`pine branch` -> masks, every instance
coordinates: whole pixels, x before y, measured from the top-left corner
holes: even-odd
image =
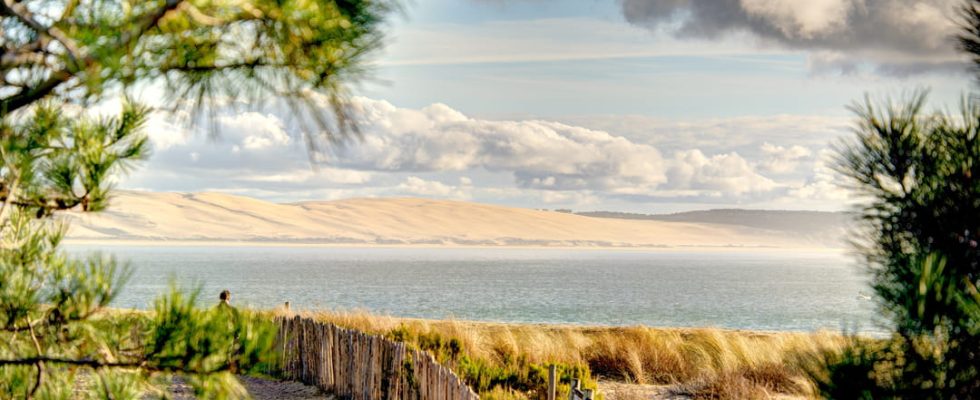
[[[27,397],[31,400],[43,383],[44,371],[44,363],[40,362],[35,363],[36,371],[36,378],[33,387]],[[41,346],[34,329],[33,325],[28,321],[28,330],[36,351],[39,356],[43,353]]]
[[[14,359],[0,359],[0,366],[32,366],[38,363],[68,366],[88,367],[93,369],[116,368],[122,369],[137,368],[146,371],[153,372],[176,373],[182,372],[187,373],[196,373],[200,372],[191,369],[169,366],[155,366],[147,363],[147,361],[129,362],[111,362],[87,358],[83,359],[78,359],[47,356],[37,356]],[[232,367],[231,363],[224,363],[218,367],[201,373],[217,373],[231,371]]]
[[[56,88],[72,78],[73,74],[63,69],[57,71],[53,71],[46,80],[36,86],[29,88],[23,88],[14,95],[0,100],[0,118],[10,113],[33,103],[43,98],[52,92]]]
[[[19,51],[19,49],[11,52],[4,52],[0,58],[0,70],[7,70],[15,68],[42,65],[47,65],[47,58],[44,53],[35,51]]]
[[[34,328],[44,327],[50,324],[47,318],[51,311],[45,313],[45,317],[40,318],[28,324],[22,325],[23,326],[12,325],[0,327],[0,331],[7,332],[21,332],[30,330]],[[59,319],[57,322],[58,325],[63,325],[69,323],[83,321],[89,319],[99,312],[103,310],[103,307],[96,307],[88,312],[75,316]]]
[[[165,4],[153,12],[149,13],[143,17],[136,29],[124,33],[120,36],[115,45],[116,48],[126,47],[145,33],[157,25],[158,22],[169,12],[177,8],[185,0],[166,0]]]
[[[46,80],[31,88],[23,88],[15,94],[0,101],[0,117],[31,104],[45,97],[61,85],[69,81],[79,71],[83,70],[96,62],[91,53],[82,54],[76,43],[65,35],[61,30],[55,27],[46,27],[35,21],[29,11],[21,3],[8,4],[8,0],[0,0],[0,15],[14,17],[43,36],[51,37],[63,45],[72,61],[64,68],[52,71]],[[167,0],[163,6],[145,15],[136,28],[120,35],[112,46],[114,48],[128,47],[132,42],[154,27],[166,14],[181,4],[184,0]]]
[[[53,26],[45,26],[37,21],[29,10],[21,3],[17,2],[9,3],[9,0],[0,0],[0,15],[4,15],[13,17],[39,34],[45,36],[49,37],[59,42],[65,49],[71,59],[76,61],[81,59],[82,55],[77,43],[58,28]]]

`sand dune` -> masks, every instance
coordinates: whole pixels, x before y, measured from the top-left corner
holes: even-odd
[[[506,207],[465,202],[408,198],[365,199],[279,204],[245,197],[213,193],[183,194],[119,191],[108,211],[95,214],[71,213],[68,217],[72,222],[69,238],[77,240],[148,241],[214,241],[386,245],[572,246],[607,247],[677,247],[686,246],[709,247],[733,246],[742,247],[808,248],[829,247],[828,243],[780,231],[733,225],[665,221],[598,218],[558,212]]]

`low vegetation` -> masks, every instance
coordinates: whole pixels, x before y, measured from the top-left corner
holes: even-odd
[[[364,312],[319,312],[308,315],[316,319],[405,341],[434,353],[440,361],[450,366],[485,398],[539,398],[547,381],[547,365],[558,365],[565,391],[570,378],[582,378],[588,387],[593,387],[601,380],[646,384],[669,385],[677,391],[695,398],[757,398],[778,395],[814,396],[814,386],[807,375],[818,356],[838,352],[846,343],[841,335],[830,333],[771,333],[736,331],[717,329],[670,329],[639,327],[599,327],[471,322],[466,321],[405,319],[376,315]]]

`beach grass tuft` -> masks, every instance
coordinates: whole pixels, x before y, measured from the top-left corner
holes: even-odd
[[[842,335],[830,332],[803,333],[742,331],[708,328],[599,327],[569,325],[519,324],[448,320],[430,320],[392,317],[361,311],[318,311],[303,314],[318,320],[402,340],[431,352],[442,362],[450,366],[486,399],[538,398],[547,382],[547,365],[557,365],[563,379],[560,391],[567,391],[570,378],[582,379],[587,386],[593,387],[598,379],[639,384],[670,385],[681,394],[696,398],[732,399],[789,396],[813,397],[813,385],[807,377],[807,369],[821,354],[840,351],[847,342]]]

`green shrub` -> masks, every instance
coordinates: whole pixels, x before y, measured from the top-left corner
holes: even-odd
[[[405,325],[401,325],[384,334],[390,339],[407,343],[431,354],[439,362],[449,367],[484,399],[513,399],[542,398],[546,396],[549,368],[554,364],[558,380],[557,389],[559,396],[567,396],[573,379],[580,380],[584,388],[596,389],[596,384],[592,377],[588,366],[583,364],[574,365],[561,363],[538,364],[529,362],[524,355],[504,355],[502,363],[468,355],[460,339],[443,336],[434,332],[416,332]]]

